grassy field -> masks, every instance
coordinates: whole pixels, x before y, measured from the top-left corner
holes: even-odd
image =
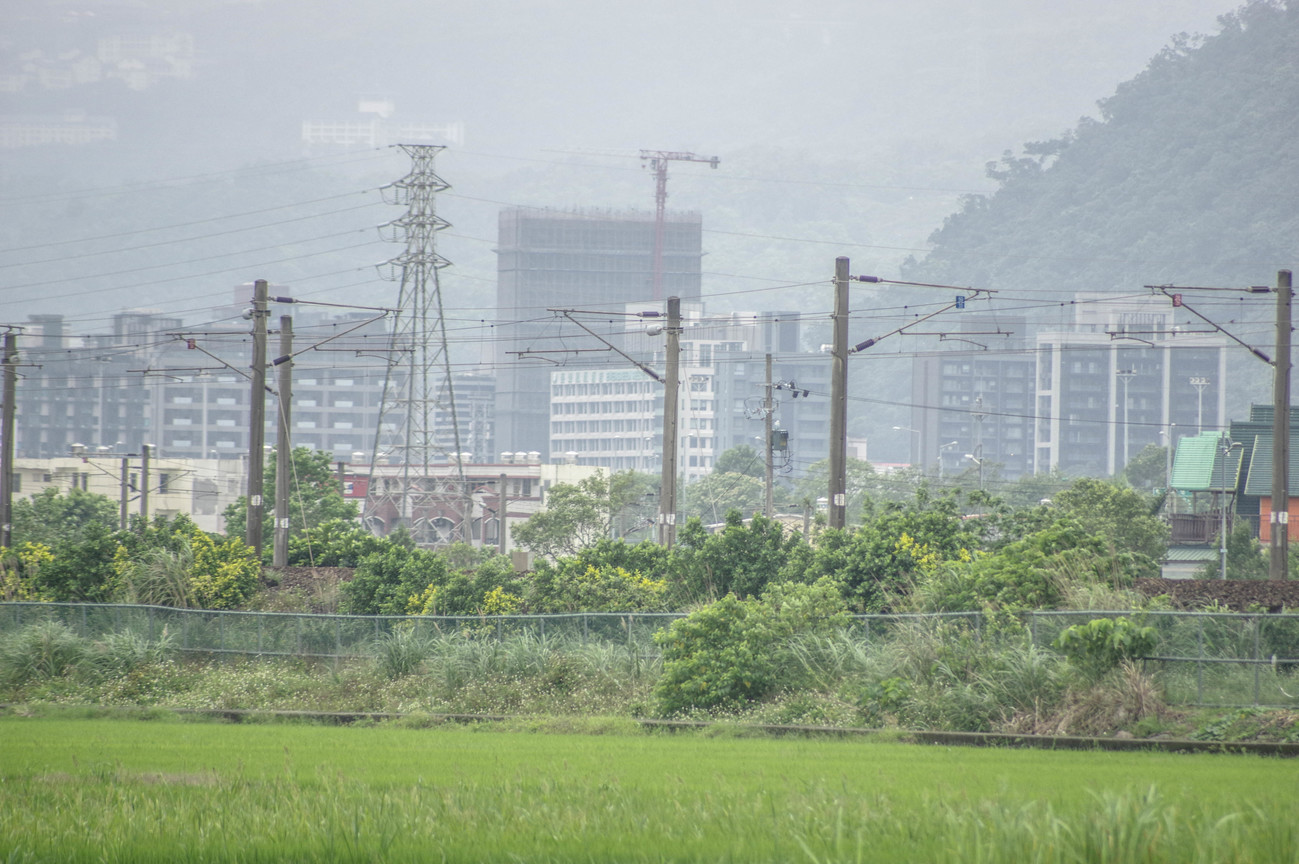
[[[958,749],[847,740],[738,738],[715,734],[640,734],[611,720],[608,735],[538,734],[463,727],[240,725],[184,722],[165,716],[153,721],[0,718],[0,859],[7,862],[508,861],[785,861],[1299,862],[1299,768],[1292,762],[1251,757]]]

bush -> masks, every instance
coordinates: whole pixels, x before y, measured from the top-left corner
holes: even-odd
[[[254,550],[238,538],[229,538],[218,542],[201,530],[195,529],[190,539],[192,562],[190,573],[190,585],[196,604],[205,609],[236,609],[256,592],[260,584],[261,566]]]
[[[1081,625],[1073,625],[1062,632],[1052,644],[1066,656],[1070,662],[1088,674],[1097,677],[1125,662],[1150,654],[1157,644],[1157,635],[1154,627],[1144,626],[1126,617],[1100,618]]]
[[[352,579],[341,587],[340,611],[344,614],[365,615],[406,615],[410,598],[424,592],[428,585],[444,582],[447,571],[445,560],[437,555],[426,551],[394,545],[382,552],[365,556],[360,562]]]
[[[584,572],[575,572],[574,568],[567,567],[554,572],[544,583],[534,582],[532,610],[539,613],[586,612],[658,612],[667,610],[667,581],[648,578],[640,572],[630,572],[622,567],[612,566],[588,566]]]
[[[165,628],[159,639],[153,640],[135,631],[127,630],[109,634],[91,647],[87,659],[96,673],[105,678],[124,676],[148,666],[162,663],[170,658],[174,650],[174,639]]]
[[[663,653],[663,672],[653,691],[661,713],[671,715],[692,709],[713,710],[762,699],[781,687],[795,684],[799,667],[794,658],[791,644],[796,636],[826,635],[838,629],[848,620],[839,584],[825,578],[810,586],[784,583],[771,586],[760,599],[740,600],[732,594],[702,607],[654,636]]]
[[[376,651],[379,667],[388,679],[396,679],[410,675],[420,670],[433,653],[433,642],[423,634],[410,627],[399,627],[376,641]]]
[[[6,686],[15,687],[33,681],[62,677],[78,669],[88,658],[90,651],[88,642],[59,621],[46,621],[25,628],[0,642],[0,678]]]

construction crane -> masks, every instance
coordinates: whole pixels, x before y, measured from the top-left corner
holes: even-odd
[[[643,164],[647,162],[655,175],[656,185],[655,237],[653,259],[653,300],[663,300],[663,255],[667,190],[668,162],[675,161],[708,163],[715,170],[721,161],[717,156],[701,157],[689,152],[650,150],[641,149],[640,156]]]

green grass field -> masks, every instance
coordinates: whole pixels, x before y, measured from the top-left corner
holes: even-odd
[[[829,862],[834,861],[1248,862],[1299,861],[1299,767],[1294,762],[1245,756],[959,749],[848,740],[747,738],[690,734],[536,734],[467,727],[341,727],[5,717],[0,719],[0,862],[521,861]]]

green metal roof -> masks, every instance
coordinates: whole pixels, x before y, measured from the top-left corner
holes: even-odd
[[[1270,497],[1272,492],[1273,449],[1273,438],[1271,430],[1257,435],[1254,440],[1252,457],[1250,461],[1243,494],[1249,496]],[[1299,452],[1299,430],[1292,430],[1289,439],[1289,449],[1290,455],[1287,486],[1293,498],[1299,490],[1299,462],[1294,455]]]
[[[1170,485],[1175,490],[1185,492],[1234,490],[1237,486],[1244,452],[1239,448],[1231,450],[1224,460],[1221,444],[1222,432],[1209,432],[1179,439],[1176,447]]]
[[[1211,547],[1203,546],[1169,546],[1164,560],[1168,562],[1201,562],[1219,557],[1219,550]]]

